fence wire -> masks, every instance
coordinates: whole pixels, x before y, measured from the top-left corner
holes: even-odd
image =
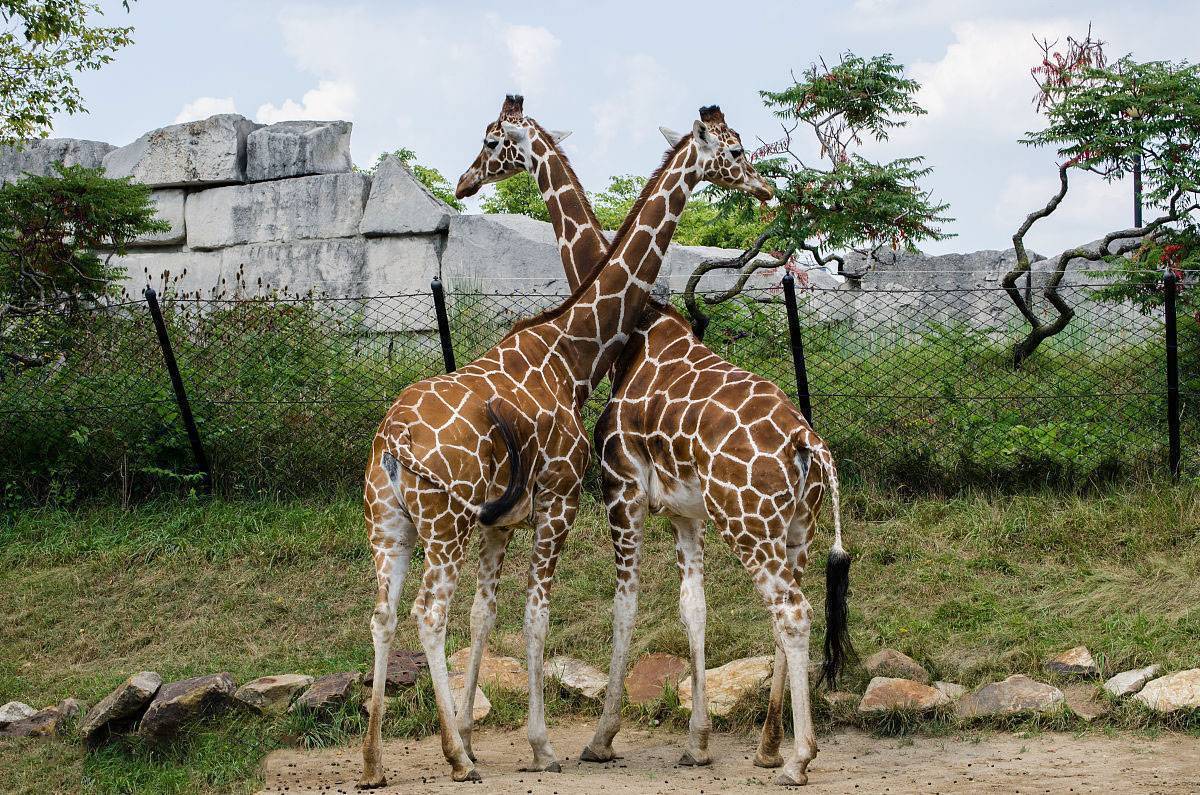
[[[815,427],[830,442],[845,477],[881,483],[949,487],[970,483],[1019,484],[1080,481],[1165,471],[1167,436],[1164,336],[1162,313],[1143,314],[1136,306],[1092,301],[1087,285],[1060,290],[1077,312],[1064,331],[1048,340],[1021,367],[1013,367],[1012,347],[1028,327],[1002,290],[799,290],[798,305]],[[406,385],[444,370],[431,293],[424,291],[364,297],[162,300],[163,313],[184,384],[220,489],[295,492],[358,485],[373,432],[391,401]],[[12,493],[115,488],[131,494],[196,482],[191,455],[146,303],[138,302],[28,320],[4,330],[7,339],[36,339],[55,354],[45,366],[0,368],[0,483]],[[713,307],[705,341],[719,356],[776,382],[794,399],[799,397],[782,294],[761,287]],[[459,364],[471,361],[496,342],[516,320],[558,304],[564,296],[451,285],[446,290],[452,342]],[[1197,474],[1194,451],[1200,438],[1196,407],[1200,391],[1200,339],[1195,318],[1183,318],[1180,327],[1182,428],[1185,472]],[[592,425],[609,396],[606,383],[585,407],[585,420]]]

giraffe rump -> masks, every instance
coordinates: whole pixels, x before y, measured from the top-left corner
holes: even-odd
[[[500,416],[495,409],[492,400],[488,400],[485,405],[488,416],[500,432],[508,454],[509,472],[509,481],[504,491],[499,498],[483,503],[479,510],[479,522],[488,525],[493,524],[517,504],[525,490],[526,484],[526,475],[520,459],[520,447],[512,425]]]

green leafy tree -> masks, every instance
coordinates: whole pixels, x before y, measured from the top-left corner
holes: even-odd
[[[65,350],[73,310],[116,293],[123,270],[112,263],[113,254],[124,254],[129,242],[140,235],[169,230],[169,224],[156,219],[148,186],[132,183],[129,178],[108,179],[100,169],[57,165],[54,176],[32,176],[0,187],[0,367],[26,368],[47,364]]]
[[[1030,327],[1027,335],[1013,346],[1013,360],[1018,367],[1046,340],[1065,329],[1075,313],[1057,290],[1070,263],[1108,261],[1119,284],[1101,293],[1108,298],[1142,300],[1149,283],[1165,270],[1196,255],[1197,213],[1200,208],[1200,65],[1163,61],[1137,62],[1127,55],[1109,64],[1101,43],[1090,32],[1081,39],[1069,38],[1060,51],[1055,43],[1041,41],[1043,61],[1031,71],[1038,88],[1035,102],[1047,122],[1043,129],[1027,133],[1021,144],[1038,147],[1053,146],[1064,160],[1058,165],[1059,188],[1045,204],[1030,213],[1012,237],[1018,261],[1002,282]],[[1141,166],[1143,199],[1155,217],[1139,226],[1110,231],[1097,243],[1069,249],[1050,261],[1051,273],[1042,294],[1055,312],[1048,320],[1036,314],[1017,282],[1032,266],[1024,239],[1034,225],[1053,215],[1069,192],[1073,175],[1087,170],[1108,181],[1121,180]]]
[[[79,114],[87,110],[74,80],[75,74],[87,70],[95,70],[112,61],[114,53],[132,42],[132,27],[101,27],[93,24],[93,18],[102,14],[99,4],[74,0],[45,0],[38,2],[23,0],[0,0],[0,14],[5,26],[0,37],[0,144],[17,144],[26,139],[47,136],[54,115],[58,113]]]
[[[707,304],[720,303],[740,293],[751,274],[759,269],[783,267],[800,270],[797,255],[805,255],[819,266],[844,271],[846,253],[858,252],[870,266],[884,248],[914,250],[920,242],[950,237],[942,230],[948,205],[934,201],[919,183],[931,172],[918,155],[885,162],[873,161],[856,151],[866,139],[886,141],[890,132],[925,112],[914,100],[920,84],[903,76],[903,67],[888,54],[866,58],[846,52],[837,64],[814,63],[782,91],[760,91],[765,104],[784,124],[784,137],[751,153],[757,169],[775,180],[777,205],[766,209],[743,194],[713,190],[720,214],[742,224],[757,224],[758,234],[740,257],[704,262],[691,277],[684,298],[699,330],[706,321],[694,294],[702,275],[714,269],[739,269],[739,277],[731,290],[703,298]],[[817,143],[818,157],[810,162],[797,153],[798,142],[793,135],[805,128]],[[848,275],[859,280],[866,275],[865,270]],[[773,252],[764,261],[762,251]]]
[[[755,211],[745,218],[725,212],[713,200],[707,189],[694,195],[685,208],[672,241],[684,245],[697,245],[730,248],[744,248],[752,244],[761,228],[761,220]],[[617,229],[630,211],[646,182],[646,178],[633,175],[611,176],[608,188],[591,198],[597,218],[605,229]]]
[[[381,154],[374,165],[365,172],[373,174],[380,164],[389,157],[393,157],[397,159],[409,169],[420,183],[439,199],[455,209],[460,210],[465,209],[465,205],[454,197],[454,187],[441,172],[434,168],[425,166],[416,162],[417,155],[414,150],[403,147],[394,151]]]
[[[543,221],[549,221],[549,213],[535,180],[530,173],[523,171],[494,185],[494,191],[482,200],[481,209],[486,213],[505,213],[522,214]]]

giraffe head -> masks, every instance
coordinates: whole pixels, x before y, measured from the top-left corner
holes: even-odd
[[[691,135],[697,150],[702,178],[718,186],[747,193],[763,202],[774,196],[774,186],[754,169],[747,156],[739,134],[727,125],[721,109],[715,105],[700,108],[700,118],[694,122]],[[672,148],[678,145],[684,136],[662,126],[660,130]]]
[[[530,171],[533,165],[534,147],[532,139],[543,131],[533,119],[525,117],[523,111],[523,97],[519,95],[507,95],[498,118],[485,129],[481,151],[475,160],[458,181],[455,196],[460,199],[474,195],[483,185],[501,181],[523,171]],[[545,131],[556,145],[571,134],[567,131]]]

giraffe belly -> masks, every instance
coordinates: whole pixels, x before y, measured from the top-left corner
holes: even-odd
[[[703,495],[698,478],[694,477],[677,478],[660,472],[651,467],[648,487],[650,511],[657,515],[670,515],[696,519],[707,519],[707,513],[705,509]]]

